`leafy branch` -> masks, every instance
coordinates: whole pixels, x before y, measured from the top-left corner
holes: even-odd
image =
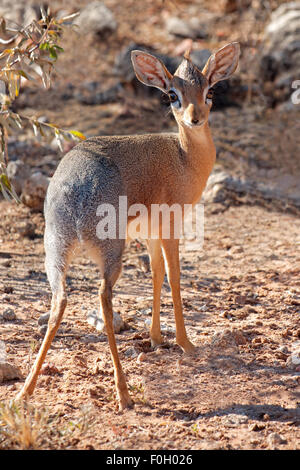
[[[62,151],[62,139],[71,139],[82,140],[86,137],[78,131],[62,129],[53,124],[41,122],[36,119],[20,115],[12,111],[12,104],[19,95],[23,79],[34,81],[42,80],[43,86],[48,90],[51,84],[51,75],[59,54],[64,52],[63,48],[58,44],[66,28],[74,28],[72,21],[80,13],[76,13],[60,18],[51,16],[50,9],[46,10],[41,6],[41,19],[32,21],[28,26],[18,29],[7,28],[5,18],[0,18],[0,35],[15,34],[8,40],[0,38],[0,44],[11,46],[0,53],[0,190],[7,199],[14,199],[19,202],[18,197],[8,178],[6,169],[8,161],[7,146],[7,139],[9,134],[23,128],[23,121],[26,120],[32,127],[35,135],[45,138],[55,137]]]

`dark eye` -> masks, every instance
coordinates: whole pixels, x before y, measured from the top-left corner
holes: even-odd
[[[177,101],[178,99],[178,98],[177,94],[173,91],[171,90],[168,94],[170,102],[172,103]]]
[[[206,100],[212,100],[213,95],[213,91],[210,89],[209,89],[206,96]]]

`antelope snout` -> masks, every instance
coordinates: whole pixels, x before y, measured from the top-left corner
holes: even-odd
[[[203,121],[200,111],[196,109],[195,105],[191,103],[192,104],[189,104],[184,112],[184,123],[190,126],[200,125],[204,122]]]

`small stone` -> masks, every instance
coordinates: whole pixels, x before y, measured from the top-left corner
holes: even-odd
[[[261,423],[253,423],[251,424],[250,424],[248,428],[250,431],[254,431],[255,432],[260,431],[264,429],[265,429],[265,425]]]
[[[169,17],[166,22],[166,28],[169,33],[175,36],[183,37],[188,38],[206,38],[208,33],[207,32],[207,26],[204,21],[200,21],[198,17],[194,17],[186,21],[185,21],[178,17]]]
[[[286,361],[287,366],[294,369],[299,366],[300,366],[300,351],[295,351],[289,356],[288,357]]]
[[[279,351],[285,354],[289,354],[289,350],[287,346],[283,345],[279,347],[278,350]]]
[[[287,329],[282,332],[282,337],[286,338],[287,337],[292,335],[292,331],[289,329]]]
[[[15,313],[13,309],[12,308],[8,308],[4,310],[2,314],[3,319],[7,321],[13,321],[17,318]]]
[[[89,392],[90,397],[93,398],[98,398],[104,395],[105,395],[105,388],[99,385],[92,387],[90,387]]]
[[[240,414],[231,413],[226,416],[226,423],[227,427],[234,427],[239,425],[244,424],[248,422],[248,418],[246,415]]]
[[[146,354],[143,352],[142,352],[138,355],[137,359],[137,363],[140,363],[145,361],[146,359]]]
[[[137,351],[134,347],[131,347],[127,349],[124,353],[125,356],[128,357],[134,358],[138,356],[138,352]]]
[[[8,177],[12,184],[18,196],[19,194],[20,196],[25,181],[30,175],[30,167],[29,167],[21,160],[18,160],[14,161],[10,161],[7,166],[7,173]]]
[[[275,432],[269,434],[267,438],[268,445],[272,448],[274,448],[277,446],[282,444],[286,444],[287,442],[282,436]]]
[[[107,8],[105,4],[96,0],[82,8],[79,16],[75,19],[74,24],[78,25],[80,32],[85,35],[89,33],[100,34],[113,33],[117,28],[117,24],[115,20],[114,16],[110,9]]]
[[[149,256],[147,255],[141,255],[139,256],[138,257],[138,264],[140,268],[143,272],[150,272],[150,265]]]
[[[35,231],[36,227],[36,225],[31,222],[25,221],[26,222],[22,222],[18,227],[17,225],[16,229],[20,235],[20,236],[29,238],[30,239],[34,239],[36,235]]]
[[[87,344],[101,342],[104,340],[105,342],[105,337],[102,337],[98,335],[90,334],[88,334],[81,337],[81,341],[82,341]]]
[[[48,323],[48,321],[50,317],[50,312],[47,312],[43,314],[38,318],[38,325],[47,325]]]
[[[12,294],[14,290],[15,289],[11,286],[4,286],[3,288],[3,292],[6,294]]]
[[[38,330],[39,335],[43,337],[45,336],[47,329],[47,324],[45,324],[41,326],[40,327]]]
[[[92,310],[87,313],[87,320],[89,324],[95,327],[97,331],[102,332],[106,331],[105,330],[105,325],[100,312],[99,314],[97,310]],[[119,313],[113,312],[113,322],[114,332],[117,334],[126,329],[126,326]]]
[[[59,375],[60,373],[57,367],[52,363],[44,363],[41,369],[40,374],[43,375],[51,376],[55,375]]]
[[[43,210],[45,196],[50,180],[50,178],[40,172],[35,172],[25,181],[22,189],[21,200],[25,205],[31,208],[39,211]]]
[[[16,379],[21,379],[22,375],[20,369],[6,361],[1,361],[0,364],[0,383],[11,380]]]

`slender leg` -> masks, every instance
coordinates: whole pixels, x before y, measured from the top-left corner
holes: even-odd
[[[56,333],[58,329],[67,303],[65,294],[64,290],[57,294],[53,294],[51,310],[47,331],[41,346],[34,364],[26,380],[24,385],[21,390],[17,396],[17,399],[20,399],[26,396],[32,395],[37,382],[38,376],[46,355],[49,348]]]
[[[111,353],[114,369],[115,382],[119,401],[119,408],[121,411],[126,408],[131,407],[133,403],[129,395],[125,378],[119,358],[114,332],[113,325],[112,295],[112,288],[111,283],[108,279],[104,279],[101,284],[100,291],[99,291],[101,307],[102,308],[105,325]]]
[[[153,347],[154,347],[162,343],[163,341],[161,334],[160,323],[160,304],[161,290],[164,279],[165,272],[164,261],[161,248],[161,240],[148,240],[147,244],[150,257],[151,268],[152,272],[153,292],[152,320],[150,331],[151,343]]]
[[[179,250],[179,239],[162,239],[162,246],[166,264],[168,279],[171,288],[174,307],[176,330],[176,341],[186,353],[191,353],[194,349],[194,345],[189,340],[186,333],[182,309],[182,304],[180,290],[180,273]]]

